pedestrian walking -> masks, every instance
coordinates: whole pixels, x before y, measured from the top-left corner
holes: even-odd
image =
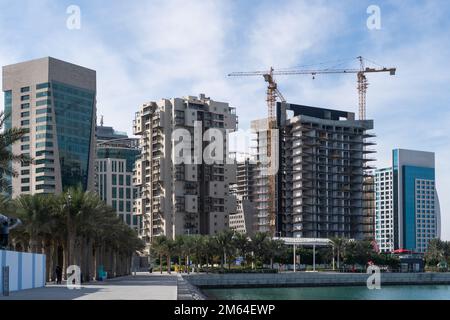
[[[56,284],[62,284],[62,269],[59,265],[58,266],[57,265],[55,269],[56,279]]]

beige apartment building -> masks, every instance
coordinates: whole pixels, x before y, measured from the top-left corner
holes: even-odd
[[[228,227],[228,215],[236,212],[236,198],[230,194],[229,187],[236,180],[236,166],[234,160],[228,159],[228,138],[226,133],[236,131],[237,117],[234,110],[228,103],[215,101],[202,94],[198,97],[188,96],[183,98],[165,99],[155,102],[144,103],[136,114],[133,126],[134,134],[140,137],[140,158],[136,161],[133,182],[139,191],[134,203],[135,214],[142,217],[143,223],[140,236],[149,244],[154,236],[165,235],[171,238],[183,234],[215,234]],[[213,155],[223,155],[221,161],[207,161],[201,156],[209,152]],[[218,142],[218,133],[223,135],[223,143],[220,148],[211,148],[210,142]]]

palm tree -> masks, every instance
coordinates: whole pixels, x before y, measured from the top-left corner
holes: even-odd
[[[51,234],[51,217],[49,213],[53,211],[53,199],[51,196],[43,195],[22,195],[15,200],[18,216],[24,223],[25,232],[29,235],[31,250],[34,253],[42,253],[42,241],[45,234]]]
[[[278,257],[282,254],[284,245],[284,241],[277,239],[278,240],[268,238],[265,243],[266,251],[266,255],[265,255],[270,261],[271,269],[273,269],[273,267],[274,259]]]
[[[206,260],[207,270],[207,274],[209,269],[210,264],[210,262],[212,267],[214,264],[214,256],[215,258],[217,252],[221,252],[221,251],[217,244],[215,237],[211,236],[205,236],[205,241],[203,249],[204,249],[204,255]]]
[[[84,191],[79,188],[72,188],[67,192],[57,196],[49,194],[41,195],[24,195],[10,202],[0,196],[0,207],[8,208],[14,212],[16,217],[21,218],[23,225],[13,230],[10,238],[17,248],[20,244],[22,250],[30,250],[37,253],[45,252],[47,259],[47,278],[50,279],[50,271],[57,265],[62,265],[65,271],[70,263],[78,265],[81,269],[84,280],[91,280],[99,265],[105,265],[112,276],[129,274],[132,255],[143,248],[143,244],[134,231],[124,224],[122,220],[118,219],[116,212],[108,206],[94,193]]]
[[[191,259],[190,259],[193,252],[194,242],[193,236],[191,235],[186,235],[183,240],[182,251],[184,253],[185,257],[185,272],[190,273],[190,265]]]
[[[266,255],[266,242],[268,238],[268,234],[266,233],[255,233],[251,238],[251,247],[254,254],[254,258],[256,262],[260,262],[263,263]]]
[[[169,238],[167,238],[164,246],[167,264],[167,271],[170,275],[171,273],[171,257],[174,252],[175,246],[175,241]]]
[[[218,247],[222,249],[221,262],[221,266],[222,270],[225,264],[227,260],[227,256],[231,254],[232,246],[232,242],[234,234],[235,233],[229,230],[225,230],[221,232],[215,237]],[[231,265],[230,261],[229,260],[228,263],[229,269]]]
[[[337,265],[338,271],[340,268],[340,262],[341,256],[344,251],[345,246],[347,242],[347,240],[343,238],[336,237],[331,239],[333,246],[333,255],[336,254],[337,261]]]
[[[159,264],[160,272],[162,275],[162,258],[164,254],[165,254],[167,250],[166,249],[167,237],[165,236],[158,236],[153,239],[151,246],[151,248],[155,255],[159,256]]]
[[[248,254],[251,249],[251,244],[247,235],[245,234],[240,233],[236,233],[233,239],[232,240],[232,244],[234,248],[236,248],[238,255],[239,255],[244,259],[243,264],[243,266],[245,266],[246,260]]]
[[[184,254],[184,242],[185,236],[183,235],[179,235],[177,236],[176,236],[174,245],[173,252],[178,258],[178,267],[179,273],[182,269],[182,257]]]
[[[13,144],[17,142],[25,135],[29,133],[29,129],[23,128],[9,128],[0,133],[0,191],[2,192],[10,190],[10,185],[7,177],[13,177],[17,176],[17,172],[12,168],[11,163],[19,163],[32,160],[27,156],[23,154],[17,155],[12,152],[11,148]],[[6,120],[11,116],[1,111],[0,114],[0,130],[4,128]]]
[[[445,257],[445,245],[443,241],[439,239],[432,239],[428,244],[427,250],[425,255],[425,259],[428,265],[431,266],[435,266],[442,261]]]

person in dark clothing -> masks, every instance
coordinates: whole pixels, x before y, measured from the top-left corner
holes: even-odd
[[[55,270],[56,278],[56,282],[57,284],[61,284],[62,282],[62,269],[59,265],[57,266],[56,266]]]

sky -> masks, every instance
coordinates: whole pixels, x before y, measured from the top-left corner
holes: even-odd
[[[423,1],[403,0],[382,1],[372,0],[323,1],[301,0],[267,1],[263,0],[140,0],[128,1],[0,0],[0,66],[46,56],[50,56],[97,70],[97,116],[103,115],[105,124],[131,134],[134,114],[144,102],[203,93],[215,100],[227,102],[236,107],[240,131],[248,130],[251,120],[266,117],[265,93],[266,87],[262,77],[237,78],[227,77],[230,72],[288,68],[358,67],[356,56],[363,56],[382,66],[398,68],[395,78],[385,74],[370,74],[367,98],[367,118],[374,119],[378,167],[390,166],[391,149],[402,148],[436,152],[437,185],[442,210],[442,239],[450,240],[450,139],[450,62],[450,3],[446,0]],[[315,77],[295,75],[276,78],[280,90],[289,102],[299,104],[357,112],[358,100],[355,75],[324,75]],[[67,28],[67,21],[72,15],[66,9],[71,5],[79,6],[81,15],[79,29]],[[380,9],[380,29],[369,29],[366,22],[373,14],[367,10],[373,4]]]

